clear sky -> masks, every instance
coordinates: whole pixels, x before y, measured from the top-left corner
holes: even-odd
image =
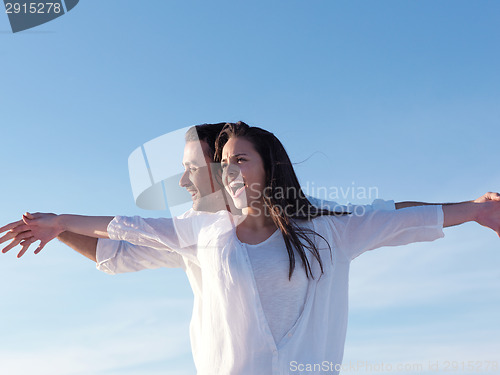
[[[338,196],[337,202],[368,203],[375,198],[435,202],[451,202],[475,199],[487,191],[500,191],[498,132],[500,113],[500,1],[293,1],[152,1],[146,2],[85,0],[64,16],[34,29],[12,35],[6,14],[0,13],[0,103],[1,147],[0,224],[18,220],[24,211],[108,215],[162,216],[165,212],[141,210],[134,205],[126,161],[133,149],[161,135],[193,124],[240,120],[273,131],[287,147],[303,186],[344,189],[377,187],[378,197]],[[194,374],[188,330],[193,298],[186,276],[179,270],[165,269],[113,276],[98,272],[92,262],[54,240],[37,256],[31,251],[19,260],[14,250],[0,257],[0,373],[12,375],[117,375]],[[421,364],[423,369],[386,372],[393,374],[437,373],[427,365],[438,363],[441,373],[455,361],[473,361],[485,371],[488,361],[500,361],[500,241],[495,233],[474,223],[446,229],[444,238],[434,242],[379,249],[359,257],[352,263],[350,313],[344,363]],[[374,368],[360,368],[358,374],[379,374]],[[473,374],[472,370],[460,368],[454,374]]]

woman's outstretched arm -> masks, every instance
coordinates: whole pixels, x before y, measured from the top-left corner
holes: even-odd
[[[98,238],[109,238],[107,231],[107,227],[114,217],[110,216],[93,216],[71,215],[58,215],[51,213],[26,213],[23,217],[22,221],[12,223],[0,228],[0,232],[9,231],[7,234],[0,238],[0,243],[12,239],[14,240],[6,247],[1,251],[5,253],[22,241],[22,249],[18,255],[19,258],[24,254],[32,243],[39,240],[40,244],[35,251],[35,254],[39,253],[47,243],[62,233],[66,231],[89,237]]]
[[[97,262],[97,249],[98,239],[96,238],[65,231],[58,235],[57,239],[63,243],[76,251],[92,261]]]
[[[449,227],[461,224],[470,221],[474,221],[481,225],[491,229],[496,232],[500,238],[500,201],[496,200],[497,201],[488,201],[479,203],[475,202],[467,202],[450,205],[444,205],[442,206],[444,217],[443,227]]]

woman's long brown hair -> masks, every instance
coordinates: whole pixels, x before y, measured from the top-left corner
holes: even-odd
[[[295,255],[293,249],[295,248],[301,258],[308,279],[310,275],[314,279],[309,261],[306,256],[305,249],[309,250],[318,261],[323,275],[323,266],[318,249],[312,238],[317,235],[326,242],[330,250],[330,258],[332,258],[331,248],[325,238],[313,230],[300,227],[294,220],[309,220],[322,215],[343,215],[347,212],[334,212],[313,206],[303,193],[289,157],[282,144],[274,134],[258,127],[252,127],[242,122],[226,124],[217,138],[215,146],[215,161],[220,162],[222,158],[222,151],[224,146],[229,139],[235,137],[242,137],[251,143],[262,159],[265,171],[265,187],[263,196],[266,209],[275,224],[281,230],[289,257],[289,280],[291,279],[295,266]]]

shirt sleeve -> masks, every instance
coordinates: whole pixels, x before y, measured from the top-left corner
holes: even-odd
[[[144,246],[134,245],[128,242],[99,238],[97,244],[96,255],[97,261],[96,268],[99,270],[109,274],[113,274],[130,272],[134,272],[146,269],[154,269],[162,267],[171,268],[184,268],[184,262],[182,256],[175,252],[167,250],[159,250]]]
[[[195,262],[196,254],[197,230],[194,228],[196,220],[199,216],[184,218],[144,218],[137,216],[130,217],[124,216],[117,216],[108,224],[107,231],[110,239],[113,240],[125,241],[135,245],[147,247],[161,251],[173,251]]]
[[[395,204],[394,200],[388,200],[376,199],[372,202],[371,206],[372,206],[374,210],[396,210]]]
[[[334,224],[334,230],[339,238],[340,247],[350,261],[363,253],[363,252],[385,246],[397,246],[417,242],[432,241],[444,237],[443,228],[444,215],[441,205],[430,205],[426,206],[412,207],[396,210],[374,210],[361,215],[352,214],[348,215],[331,217]]]

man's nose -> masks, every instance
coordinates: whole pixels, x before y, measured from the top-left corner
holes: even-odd
[[[234,178],[238,176],[240,172],[240,168],[235,164],[231,163],[227,166],[227,170],[226,172],[228,176],[229,177]]]
[[[188,172],[186,169],[182,175],[179,181],[179,185],[182,187],[186,187],[192,184],[188,176]]]

